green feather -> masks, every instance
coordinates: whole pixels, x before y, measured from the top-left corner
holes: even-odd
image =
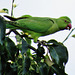
[[[6,27],[12,29],[19,29],[26,33],[27,33],[33,38],[36,43],[37,41],[37,40],[40,36],[44,36],[55,33],[55,32],[65,29],[70,22],[71,24],[71,21],[68,17],[64,16],[59,18],[55,18],[43,17],[33,17],[24,15],[24,16],[17,18],[16,19],[14,18],[8,17],[10,16],[4,16],[10,19],[11,18],[12,21],[6,21]],[[67,22],[65,22],[66,19]],[[15,21],[13,20],[14,19],[15,19]]]

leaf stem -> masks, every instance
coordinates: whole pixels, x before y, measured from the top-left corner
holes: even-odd
[[[74,27],[71,31],[62,43],[63,43],[68,39],[71,34],[75,29]]]

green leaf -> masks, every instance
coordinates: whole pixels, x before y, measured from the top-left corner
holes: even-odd
[[[10,63],[10,67],[15,71],[17,71],[17,64],[16,63],[12,63],[11,65]]]
[[[52,75],[56,74],[57,75],[67,75],[64,70],[64,68],[62,69],[57,65],[56,64],[52,66],[51,66],[50,70],[51,68],[50,73],[52,73]]]
[[[54,64],[53,60],[52,62],[50,58],[47,54],[44,59],[46,64],[49,66],[52,66]]]
[[[37,56],[42,57],[43,57],[43,55],[45,52],[44,48],[40,46],[38,46],[37,52]]]
[[[50,54],[54,62],[59,65],[58,65],[63,66],[63,64],[66,64],[68,60],[68,51],[67,51],[67,48],[63,44],[57,42],[57,44],[56,45],[51,45],[49,46],[49,52],[50,52]],[[58,44],[58,45],[57,45]]]
[[[2,16],[0,16],[0,44],[3,45],[5,36],[5,32],[6,26],[4,20]]]
[[[30,39],[27,37],[25,37],[26,42],[30,45],[31,45],[31,39]],[[31,54],[31,52],[29,48],[26,53],[27,53],[28,56],[32,55]]]
[[[14,36],[16,37],[16,40],[18,44],[22,44],[22,40],[20,36],[18,35]]]
[[[51,41],[50,39],[47,43],[49,44],[58,45],[58,42],[56,40],[52,39]]]
[[[23,38],[22,40],[22,54],[26,53],[28,49],[28,44]]]
[[[74,34],[71,36],[75,38],[75,34]]]
[[[5,46],[8,52],[8,53],[12,60],[16,59],[15,58],[15,54],[16,56],[19,52],[20,51],[16,48],[15,44],[10,38],[6,37],[5,40]]]
[[[44,63],[40,63],[40,66],[41,64],[39,71],[40,69],[40,75],[48,75],[49,70],[47,65]]]
[[[28,44],[31,44],[31,39],[30,39],[27,37],[25,37],[26,40]]]
[[[22,51],[22,38],[18,35],[15,36],[17,43],[17,48]]]
[[[7,13],[8,15],[8,12],[9,14],[8,9],[4,8],[2,9],[0,9],[0,13]]]
[[[23,66],[23,71],[22,75],[27,75],[28,72],[31,64],[31,59],[27,56],[26,55],[25,60]]]
[[[11,54],[10,51],[9,49],[8,51],[9,47],[7,50],[7,45],[5,44],[8,44],[5,38],[5,43],[2,45],[0,45],[0,50],[1,62],[2,69],[1,72],[2,70],[2,75],[12,75],[12,72],[14,75],[15,71],[13,71],[13,70],[10,66],[11,63],[8,62],[8,60],[13,60],[11,61],[15,60],[16,54],[15,50],[14,53],[15,51],[14,57],[12,56],[13,52],[13,51],[15,48],[10,50],[12,50]],[[10,44],[11,44],[11,43],[10,42]],[[13,46],[13,45],[12,44],[12,46]]]

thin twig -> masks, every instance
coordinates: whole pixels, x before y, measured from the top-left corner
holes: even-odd
[[[38,50],[30,45],[28,45],[28,48],[33,49],[31,50],[36,51]]]
[[[11,13],[11,18],[13,15],[13,6],[14,0],[12,0],[12,4]]]
[[[11,31],[10,29],[8,33],[5,34],[8,35],[12,32],[12,28]]]
[[[62,43],[64,43],[69,37],[74,30],[75,29],[74,27],[71,31]]]
[[[23,34],[25,35],[20,35],[18,31],[14,30],[12,30],[15,34],[20,36],[21,38],[26,37],[30,39],[33,39],[30,37],[28,37],[28,35]]]

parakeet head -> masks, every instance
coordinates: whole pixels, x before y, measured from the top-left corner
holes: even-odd
[[[66,16],[63,16],[59,18],[60,20],[59,28],[63,30],[64,29],[70,30],[72,27],[70,18]]]

